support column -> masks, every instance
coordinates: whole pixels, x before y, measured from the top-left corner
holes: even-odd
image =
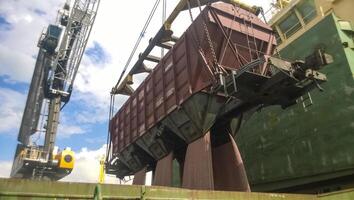
[[[213,167],[215,190],[240,191],[246,192],[250,192],[250,189],[245,169],[240,153],[236,144],[232,136],[228,133],[230,140],[228,143],[221,145],[217,147],[213,148],[212,152],[213,160]]]
[[[145,185],[146,173],[146,167],[143,168],[143,169],[134,174],[133,185]]]
[[[166,156],[157,162],[152,185],[163,186],[172,186],[173,167],[173,151]]]
[[[211,148],[210,131],[207,134],[193,142],[188,145],[185,158],[183,174],[182,183],[182,188],[195,189],[213,190],[214,188],[213,172],[212,163],[212,153]]]

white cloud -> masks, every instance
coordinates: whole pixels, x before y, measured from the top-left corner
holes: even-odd
[[[0,122],[1,120],[0,127],[0,134],[6,133],[17,134],[19,126],[21,122],[22,114],[24,107],[26,96],[23,94],[13,90],[5,88],[0,88]]]
[[[8,80],[6,81],[11,82],[12,82],[20,80],[24,82],[28,82],[31,78],[33,73],[33,69],[35,62],[33,58],[29,55],[19,51],[13,51],[12,48],[2,45],[0,45],[0,75],[6,75]]]
[[[102,144],[106,143],[106,135],[102,134],[102,135],[101,137],[85,138],[85,141],[90,144]]]
[[[86,133],[85,132],[85,130],[81,127],[77,125],[69,125],[65,123],[60,123],[62,124],[59,124],[58,132],[57,136],[60,138],[68,138],[74,135],[78,135]]]
[[[17,1],[0,1],[0,13],[10,25],[10,30],[0,31],[0,75],[8,75],[10,81],[29,82],[33,71],[35,59],[32,57],[37,54],[38,49],[36,45],[40,34],[43,28],[51,22],[54,22],[57,13],[56,11],[64,1],[50,0],[45,1],[31,0],[21,0]],[[48,14],[42,15],[36,14],[35,10],[45,11]]]
[[[10,161],[0,161],[0,177],[7,178],[11,177],[10,176],[12,166],[12,162]]]

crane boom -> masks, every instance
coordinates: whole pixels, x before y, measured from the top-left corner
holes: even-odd
[[[40,115],[39,114],[41,110],[41,106],[43,102],[44,94],[42,87],[44,74],[44,66],[48,65],[50,61],[41,48],[38,53],[37,60],[35,66],[29,91],[27,99],[26,105],[32,105],[30,106],[25,106],[25,108],[22,119],[22,124],[21,124],[18,136],[18,141],[24,144],[28,144],[30,136],[36,132],[37,126],[39,119]]]
[[[28,95],[18,137],[18,143],[11,173],[11,177],[40,179],[45,178],[52,180],[59,180],[72,172],[74,161],[73,153],[69,148],[57,153],[55,149],[55,141],[59,123],[60,112],[63,107],[70,99],[72,93],[74,81],[95,20],[100,0],[75,0],[72,5],[67,1],[64,6],[59,12],[57,23],[49,25],[46,30],[42,33],[38,43],[39,51]],[[31,141],[31,136],[36,133],[41,134],[42,131],[46,134],[42,146]],[[46,123],[38,123],[41,121]]]

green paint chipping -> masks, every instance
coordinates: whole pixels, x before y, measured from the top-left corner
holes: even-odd
[[[353,40],[353,33],[346,24],[342,24],[332,13],[325,18],[280,52],[281,57],[292,60],[303,59],[317,48],[321,47],[334,57],[334,63],[321,70],[327,75],[328,82],[322,85],[325,91],[323,93],[316,90],[310,93],[315,104],[306,112],[301,104],[294,105],[286,110],[276,107],[267,108],[255,114],[245,122],[236,139],[242,153],[248,175],[253,189],[259,191],[274,190],[336,177],[354,174],[354,152],[353,148],[354,140],[354,51],[351,47]]]

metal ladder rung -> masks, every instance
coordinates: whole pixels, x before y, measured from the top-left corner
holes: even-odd
[[[308,111],[307,108],[312,106],[313,105],[313,101],[310,93],[308,92],[306,96],[307,97],[302,96],[301,95],[300,100],[302,104],[305,111],[306,112]]]
[[[236,79],[235,77],[236,73],[237,72],[233,71],[232,70],[231,81],[229,79],[227,82],[225,77],[223,77],[223,78],[225,82],[224,89],[224,91],[227,96],[231,96],[237,93],[238,89],[237,88]],[[232,88],[231,90],[228,88]]]

